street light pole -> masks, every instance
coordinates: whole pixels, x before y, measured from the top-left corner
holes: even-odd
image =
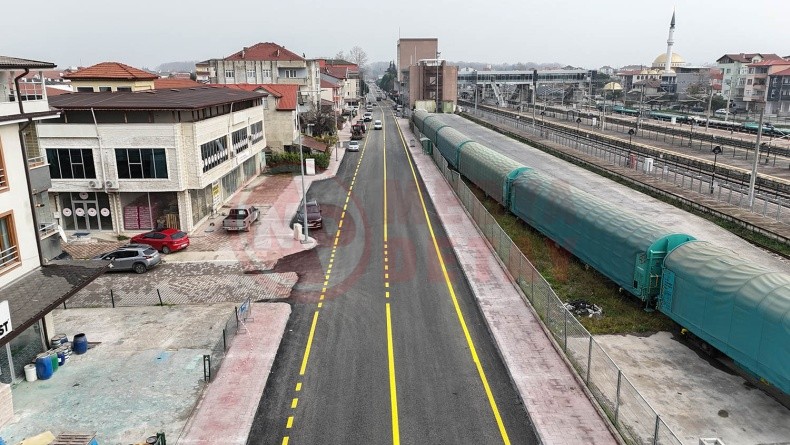
[[[297,129],[299,136],[299,148],[301,172],[302,193],[303,209],[303,228],[304,238],[300,241],[303,245],[309,242],[308,218],[307,209],[306,191],[305,180],[305,169],[303,153],[302,135],[299,114],[299,88],[297,87],[295,95],[295,108],[297,124]],[[321,90],[304,90],[305,93],[313,93],[317,92],[319,95],[319,102]],[[316,112],[320,113],[320,101],[319,104],[319,108]]]
[[[689,147],[692,147],[692,140],[693,134],[694,122],[692,119],[690,122],[690,130],[689,143]]]
[[[717,157],[722,151],[721,147],[717,145],[711,150],[714,154],[714,160],[712,178],[710,188],[710,193],[713,194],[714,192],[715,175],[716,171],[716,167]]]
[[[764,108],[760,106],[760,114],[758,126],[758,129],[755,147],[755,153],[750,180],[748,200],[750,210],[753,210],[754,203],[757,168],[759,160],[759,156],[760,142],[762,135],[764,112]]]

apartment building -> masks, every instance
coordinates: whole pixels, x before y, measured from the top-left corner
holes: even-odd
[[[744,100],[744,96],[749,64],[768,60],[783,59],[775,54],[747,53],[733,54],[724,55],[717,60],[718,68],[722,70],[722,95],[730,102],[732,107],[745,108],[746,104]]]
[[[71,93],[51,98],[50,105],[60,112],[60,117],[38,127],[40,146],[47,159],[54,194],[52,201],[58,223],[67,231],[109,231],[120,234],[131,234],[161,226],[190,231],[220,208],[222,203],[260,172],[264,163],[263,152],[266,142],[264,130],[263,95],[255,92],[217,87],[202,86],[195,88],[118,92]]]
[[[769,102],[769,86],[770,76],[790,69],[790,60],[780,59],[769,59],[749,64],[745,80],[743,100],[748,110],[755,111],[764,105],[764,111],[768,114],[773,114],[779,111],[777,97],[773,97]],[[778,78],[774,78],[774,82],[778,82]]]
[[[771,110],[770,112],[785,116],[790,115],[790,68],[774,73],[768,76],[768,88],[766,96],[766,108]]]
[[[22,83],[21,79],[29,73],[55,68],[52,63],[4,56],[0,56],[0,323],[3,327],[0,331],[0,391],[6,392],[10,389],[5,385],[24,379],[24,365],[31,363],[37,354],[46,350],[50,337],[56,333],[50,312],[103,272],[108,263],[100,261],[60,261],[52,259],[60,253],[60,236],[49,201],[50,178],[46,157],[42,156],[37,139],[37,128],[41,123],[58,117],[58,112],[50,110],[41,72],[38,79]],[[13,402],[0,406],[0,428],[13,416]]]
[[[318,60],[309,60],[297,54],[278,44],[270,42],[261,42],[234,53],[224,58],[207,60],[196,64],[196,80],[201,83],[214,84],[285,84],[298,85],[302,94],[311,96],[306,102],[317,103],[320,92],[320,68]]]

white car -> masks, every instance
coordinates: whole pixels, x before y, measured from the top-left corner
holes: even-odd
[[[373,126],[374,129],[377,130],[381,130],[382,128],[382,121],[380,120],[375,120]]]
[[[352,152],[350,151],[357,152],[359,151],[359,141],[355,140],[353,140],[349,142],[349,145],[347,151]]]

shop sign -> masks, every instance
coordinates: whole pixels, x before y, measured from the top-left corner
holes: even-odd
[[[2,301],[0,304],[0,338],[2,338],[11,332],[12,328],[10,316],[10,311],[8,301]]]
[[[215,208],[219,206],[221,199],[220,185],[219,182],[214,182],[212,185],[212,189],[213,203]]]

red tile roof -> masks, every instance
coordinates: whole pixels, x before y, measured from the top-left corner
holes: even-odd
[[[789,68],[782,71],[771,74],[771,76],[790,76],[790,68]]]
[[[722,59],[726,57],[731,59],[734,61],[744,63],[750,63],[755,56],[760,56],[764,59],[781,59],[781,57],[775,54],[748,53],[741,53],[739,54],[726,54],[717,60],[717,61]]]
[[[156,79],[160,76],[117,62],[103,62],[77,71],[63,76],[66,79],[110,79],[133,80],[151,80]]]
[[[779,58],[781,59],[766,59],[759,62],[755,62],[748,65],[750,67],[766,66],[783,65],[790,65],[790,61],[786,60]]]
[[[223,60],[249,60],[272,61],[303,61],[304,58],[288,50],[284,46],[269,42],[262,42],[246,48],[227,57]]]
[[[154,80],[154,89],[183,88],[198,87],[205,85],[189,79],[179,78],[160,78]]]
[[[48,97],[56,96],[70,93],[70,91],[65,90],[57,88],[55,88],[47,86],[46,89],[46,93]]]
[[[326,152],[327,148],[327,144],[316,139],[310,136],[302,135],[301,139],[302,141],[302,145],[311,149],[315,151]]]
[[[341,86],[339,85],[334,83],[323,79],[321,81],[321,88],[338,88]]]
[[[262,92],[264,91],[274,96],[277,100],[277,105],[276,109],[282,111],[291,111],[296,109],[296,96],[299,86],[288,84],[210,84],[210,86],[244,90],[247,91]]]
[[[349,71],[348,68],[341,66],[327,66],[321,71],[332,76],[339,79],[347,79]]]

